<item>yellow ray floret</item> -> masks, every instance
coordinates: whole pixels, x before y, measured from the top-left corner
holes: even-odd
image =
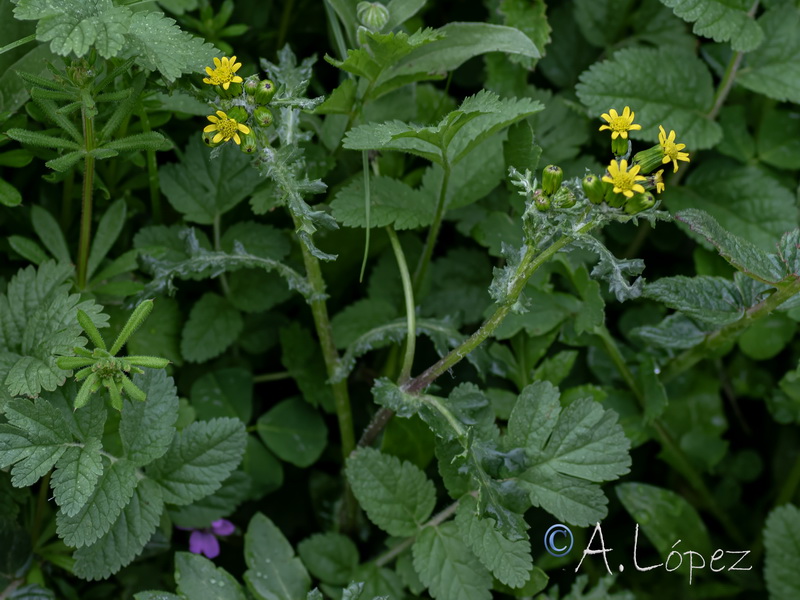
[[[236,63],[236,55],[230,58],[224,57],[220,60],[217,56],[213,58],[215,69],[207,66],[205,70],[209,77],[203,79],[203,82],[210,85],[221,85],[227,91],[231,83],[240,83],[244,80],[234,73],[243,65],[240,63]]]
[[[226,142],[232,139],[238,145],[242,142],[238,132],[245,134],[250,134],[250,128],[229,117],[222,111],[216,111],[216,116],[212,115],[207,117],[212,124],[205,127],[203,132],[217,132],[211,141],[218,144],[221,140]]]
[[[628,198],[633,197],[634,193],[645,193],[644,187],[638,182],[646,180],[646,177],[637,174],[640,169],[639,165],[632,166],[629,171],[627,161],[623,159],[619,163],[616,161],[611,161],[608,170],[609,175],[604,176],[602,180],[613,185],[613,193],[622,193]]]
[[[609,123],[602,126],[598,129],[601,131],[610,129],[613,140],[620,136],[624,139],[628,139],[628,131],[641,129],[641,125],[635,124],[633,122],[635,115],[628,106],[625,106],[621,115],[618,114],[615,109],[610,109],[609,113],[605,113],[600,116]]]
[[[680,152],[687,146],[684,144],[679,144],[675,143],[675,139],[676,135],[674,130],[671,130],[668,137],[662,125],[659,125],[659,141],[664,155],[662,161],[663,165],[672,161],[676,173],[678,169],[678,161],[690,162],[689,154],[685,152]]]

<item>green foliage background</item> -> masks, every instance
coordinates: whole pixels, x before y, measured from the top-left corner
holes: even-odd
[[[800,447],[800,295],[800,4],[795,0],[390,0],[385,11],[350,0],[59,0],[0,0],[0,598],[393,599],[798,598]],[[588,171],[602,177],[609,162],[608,133],[598,131],[603,113],[630,105],[642,129],[629,132],[635,153],[659,142],[659,125],[675,132],[692,159],[664,172],[666,190],[653,208],[640,213],[589,202],[579,182]],[[71,364],[101,360],[96,337],[110,341],[123,331],[118,345],[147,368],[131,378],[148,400],[127,393],[119,412],[103,386],[79,394]],[[214,58],[236,55],[241,75],[275,81],[271,126],[255,126],[253,97],[201,83]],[[236,104],[247,111],[253,137],[208,149],[200,133],[208,115]],[[237,526],[214,561],[187,552],[189,533],[225,517]],[[553,163],[563,168],[565,203],[537,204],[542,168]],[[558,522],[571,527],[575,546],[562,557],[547,553],[545,531]],[[126,325],[134,307],[155,298],[148,320]]]

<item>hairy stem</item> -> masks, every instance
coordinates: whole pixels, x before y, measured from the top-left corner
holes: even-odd
[[[407,319],[407,336],[406,345],[402,367],[398,381],[401,384],[409,379],[413,363],[415,350],[416,328],[416,318],[413,288],[410,275],[403,251],[397,235],[391,226],[387,226],[386,230],[393,248],[400,272],[402,281],[406,307]]]
[[[433,250],[437,240],[443,217],[448,185],[450,176],[450,166],[445,155],[443,166],[443,177],[440,192],[433,223],[430,228],[423,252],[420,258],[414,275],[413,284],[414,291],[418,292],[423,281],[432,256]]]
[[[79,289],[84,289],[86,285],[89,251],[91,243],[91,234],[93,199],[93,186],[95,163],[95,159],[91,152],[94,150],[95,145],[93,119],[85,105],[81,109],[84,144],[86,155],[84,161],[84,174],[82,196],[80,233],[78,250],[77,281]]]

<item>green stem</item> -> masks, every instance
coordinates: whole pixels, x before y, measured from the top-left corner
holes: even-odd
[[[221,244],[221,237],[220,233],[221,225],[221,215],[216,212],[213,222],[213,229],[214,247],[215,251],[220,252],[222,251]],[[226,298],[230,295],[230,288],[225,274],[224,272],[219,275],[220,284]]]
[[[713,105],[707,116],[708,120],[715,120],[719,113],[734,83],[736,74],[741,64],[744,52],[735,52],[732,56],[727,66],[716,92]]]
[[[659,419],[655,419],[651,424],[663,445],[676,462],[676,468],[682,473],[702,499],[710,511],[723,526],[730,537],[740,544],[745,544],[744,539],[737,528],[719,505],[700,474],[695,468],[674,438]],[[641,408],[645,410],[645,397],[634,376],[630,370],[616,342],[606,327],[602,326],[597,328],[595,332],[601,340],[608,354],[637,400]]]
[[[705,338],[704,342],[686,351],[668,363],[662,371],[662,380],[666,382],[684,372],[706,357],[730,343],[754,322],[775,310],[783,303],[800,291],[800,276],[790,283],[779,288],[770,296],[747,310],[742,318],[712,333]]]
[[[505,318],[522,292],[529,278],[546,262],[561,249],[573,241],[574,237],[564,235],[535,257],[535,247],[529,246],[523,258],[518,266],[516,275],[506,302],[497,308],[493,314],[470,337],[440,360],[418,376],[408,381],[403,387],[406,393],[415,394],[428,387],[433,381],[458,363],[490,336]],[[588,232],[595,226],[595,222],[588,222],[576,231],[576,235]]]
[[[363,278],[368,257],[370,240],[370,234],[371,230],[370,223],[371,206],[370,191],[370,179],[368,151],[362,151],[362,163],[364,190],[364,196],[366,223],[365,246],[359,278],[359,283],[363,282]]]
[[[386,230],[393,248],[400,272],[403,285],[407,317],[407,339],[403,362],[398,382],[401,384],[406,382],[410,377],[415,351],[416,327],[416,321],[415,306],[413,288],[410,275],[403,251],[397,235],[391,226],[387,226]]]
[[[84,145],[86,153],[84,164],[84,174],[82,196],[81,219],[78,253],[77,275],[78,289],[85,289],[88,264],[89,250],[91,243],[91,234],[93,199],[93,184],[95,164],[95,159],[91,152],[95,147],[93,119],[84,105],[81,110],[82,118]]]
[[[159,180],[156,156],[156,150],[147,150],[145,154],[148,174],[148,179],[152,216],[153,224],[159,224],[162,222],[162,215]],[[139,116],[142,126],[143,132],[147,133],[151,132],[150,122],[146,111],[143,107],[139,112]]]
[[[255,375],[253,377],[253,383],[259,383],[276,381],[291,378],[291,374],[287,371],[280,371],[282,372],[268,373],[269,374]]]
[[[31,34],[18,40],[10,43],[0,48],[0,55],[1,55],[18,47],[27,43],[35,40],[37,34]]]
[[[798,486],[800,486],[800,455],[795,460],[793,467],[787,475],[785,480],[776,499],[774,507],[777,507],[792,502],[793,499],[797,492]]]
[[[418,292],[423,281],[428,267],[439,232],[444,212],[448,185],[451,171],[449,163],[445,155],[443,165],[443,178],[433,223],[430,228],[423,253],[420,258],[414,275],[413,284],[414,291]]]

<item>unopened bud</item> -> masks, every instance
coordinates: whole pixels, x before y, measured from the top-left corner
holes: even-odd
[[[243,89],[241,83],[230,83],[226,91],[223,87],[222,90],[223,94],[229,98],[233,98],[241,95]]]
[[[553,197],[553,202],[557,207],[564,208],[569,208],[575,205],[576,201],[575,194],[568,187],[560,187]]]
[[[617,157],[625,156],[629,150],[629,140],[623,139],[620,135],[619,137],[612,139],[612,153]]]
[[[380,31],[389,21],[390,15],[388,8],[379,2],[360,2],[357,6],[357,16],[361,24],[374,32]]]
[[[533,195],[534,204],[536,208],[540,211],[544,212],[549,210],[551,205],[551,201],[549,196],[545,195],[541,189],[537,189]]]
[[[563,177],[563,171],[560,167],[553,165],[549,165],[543,170],[542,179],[542,189],[545,195],[552,195],[560,188]]]
[[[581,184],[584,192],[591,203],[596,204],[601,204],[606,191],[604,183],[599,177],[590,174],[584,177]]]
[[[254,134],[252,132],[249,134],[245,134],[240,132],[239,134],[241,141],[239,147],[242,152],[246,154],[251,154],[255,153],[257,149],[257,145]]]
[[[626,200],[624,207],[625,212],[631,215],[637,214],[654,206],[655,200],[653,194],[648,191],[643,194],[637,194]]]
[[[255,110],[253,114],[255,121],[260,125],[264,127],[268,127],[272,124],[274,119],[271,110],[263,106],[258,106]]]
[[[272,99],[276,91],[275,85],[270,79],[260,81],[255,93],[255,99],[257,103],[264,105],[268,104]]]
[[[257,77],[250,77],[244,81],[243,89],[245,93],[249,96],[254,96],[258,88],[260,82]]]
[[[660,144],[658,144],[646,150],[636,153],[633,158],[632,165],[640,165],[640,174],[648,174],[661,165],[662,165],[664,154]]]
[[[234,120],[239,123],[243,123],[247,121],[249,115],[243,107],[239,106],[234,106],[227,111],[227,117]]]
[[[221,139],[219,142],[214,142],[213,139],[217,133],[213,132],[203,132],[202,137],[204,144],[210,148],[216,147],[223,143]]]

